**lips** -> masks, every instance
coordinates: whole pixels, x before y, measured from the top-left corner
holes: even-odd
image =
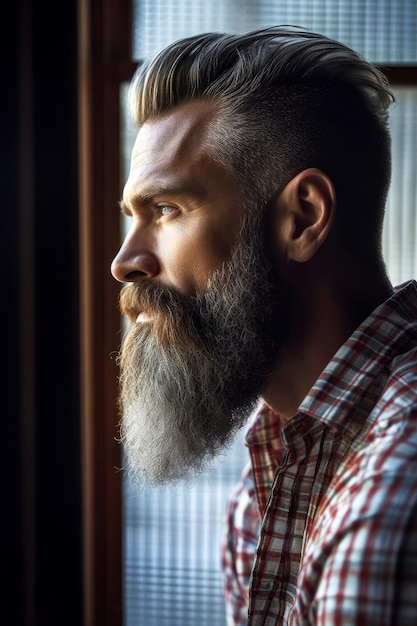
[[[153,321],[153,316],[150,312],[142,311],[137,315],[136,319],[136,323],[139,324],[148,323]]]

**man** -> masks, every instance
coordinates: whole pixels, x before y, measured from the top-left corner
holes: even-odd
[[[320,35],[296,29],[272,28],[240,36],[207,34],[177,42],[140,67],[130,87],[130,105],[139,129],[121,207],[131,219],[130,230],[111,268],[116,279],[128,284],[121,292],[121,311],[132,321],[121,348],[121,434],[134,476],[160,484],[203,471],[212,458],[228,445],[262,399],[247,436],[257,500],[262,523],[250,587],[249,624],[409,625],[417,623],[417,293],[414,281],[394,290],[388,279],[381,253],[381,228],[390,175],[390,140],[387,126],[388,108],[393,99],[382,73],[347,47]]]

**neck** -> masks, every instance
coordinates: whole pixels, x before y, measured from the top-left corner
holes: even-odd
[[[392,295],[392,288],[384,271],[368,273],[359,267],[359,272],[349,271],[345,277],[341,271],[334,272],[338,279],[333,280],[321,272],[314,277],[310,276],[300,277],[294,284],[303,286],[293,290],[292,319],[292,331],[283,349],[278,363],[271,375],[263,396],[264,401],[274,410],[288,419],[297,412],[298,407],[329,361],[364,319],[379,305]],[[326,279],[317,279],[325,275]]]

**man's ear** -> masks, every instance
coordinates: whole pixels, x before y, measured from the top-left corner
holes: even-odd
[[[332,180],[322,171],[315,168],[309,168],[296,175],[285,187],[275,200],[275,208],[279,217],[281,246],[285,249],[287,258],[300,263],[309,261],[314,255],[326,239],[333,223],[336,205],[336,195]]]

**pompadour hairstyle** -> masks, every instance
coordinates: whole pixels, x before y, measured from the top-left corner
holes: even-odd
[[[381,71],[347,46],[322,35],[294,27],[273,27],[240,35],[209,33],[177,41],[140,65],[130,85],[129,104],[134,120],[140,125],[192,100],[205,99],[217,104],[217,114],[211,125],[207,145],[211,155],[231,170],[239,181],[243,191],[261,206],[273,197],[297,173],[309,167],[316,167],[326,172],[335,184],[337,200],[336,225],[342,240],[360,255],[370,260],[380,256],[382,222],[391,173],[391,152],[388,119],[389,106],[394,100],[387,81]]]

